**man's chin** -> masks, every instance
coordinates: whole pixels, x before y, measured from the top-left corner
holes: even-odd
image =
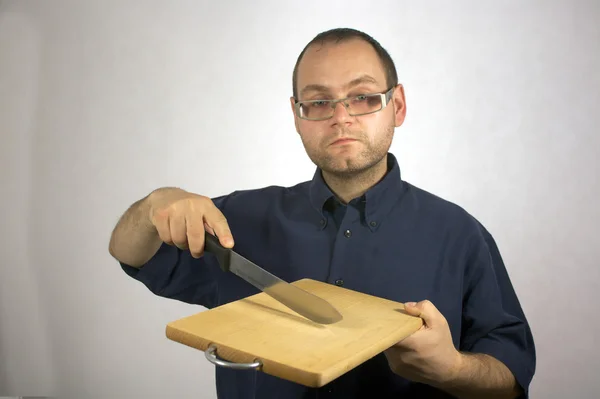
[[[315,162],[324,172],[341,177],[350,177],[362,174],[367,172],[380,163],[382,159],[386,154],[384,153],[381,157],[373,153],[369,154],[360,153],[354,154],[349,153],[345,154],[330,155]]]
[[[358,159],[354,157],[345,156],[345,157],[336,158],[335,160],[330,160],[320,165],[321,169],[328,173],[340,176],[349,176],[359,174],[370,168],[372,166],[371,163],[366,160]]]

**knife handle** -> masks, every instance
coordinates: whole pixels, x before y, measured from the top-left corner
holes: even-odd
[[[204,250],[213,254],[217,258],[219,265],[224,272],[228,272],[230,268],[231,254],[231,250],[222,246],[219,241],[217,237],[205,231],[205,246]]]

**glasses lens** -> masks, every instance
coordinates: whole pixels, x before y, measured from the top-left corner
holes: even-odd
[[[333,110],[331,106],[329,101],[325,101],[307,102],[300,103],[299,108],[300,117],[308,119],[324,119],[329,118],[333,114]]]
[[[382,107],[381,97],[378,93],[373,95],[362,95],[354,97],[348,100],[349,105],[348,110],[350,114],[355,115],[370,113],[377,111]]]

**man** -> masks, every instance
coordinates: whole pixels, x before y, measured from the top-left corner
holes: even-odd
[[[370,36],[352,29],[335,29],[316,36],[299,55],[293,76],[291,106],[297,131],[310,159],[318,166],[312,180],[290,187],[276,187],[239,191],[212,199],[176,188],[159,188],[132,205],[122,216],[111,236],[110,253],[119,261],[123,270],[157,295],[211,308],[257,293],[256,289],[231,273],[222,273],[212,254],[203,255],[205,229],[219,238],[221,244],[238,252],[287,281],[311,278],[406,304],[406,311],[424,319],[424,328],[320,389],[311,389],[255,371],[242,371],[217,367],[217,394],[222,398],[389,398],[526,398],[535,367],[535,351],[532,335],[495,243],[488,231],[463,209],[401,180],[397,159],[389,151],[395,128],[402,125],[406,112],[405,96],[390,55]]]

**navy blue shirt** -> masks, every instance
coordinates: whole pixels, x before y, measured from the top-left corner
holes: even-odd
[[[235,240],[235,251],[288,282],[309,278],[343,286],[349,289],[400,302],[430,300],[447,319],[455,346],[460,350],[488,354],[502,361],[513,373],[526,393],[534,373],[536,357],[532,334],[494,240],[488,231],[472,216],[460,207],[403,181],[396,158],[388,154],[388,174],[363,196],[345,205],[339,202],[324,181],[318,168],[312,180],[289,187],[271,186],[259,189],[239,191],[212,199],[225,215]],[[258,371],[216,368],[217,391],[219,398],[387,398],[446,398],[451,396],[422,384],[412,383],[392,373],[384,354],[380,354],[319,389],[305,387]],[[142,283],[156,295],[210,308],[256,294],[257,290],[234,274],[222,272],[212,253],[195,260],[187,251],[163,244],[154,257],[139,269],[120,263],[125,272]]]

